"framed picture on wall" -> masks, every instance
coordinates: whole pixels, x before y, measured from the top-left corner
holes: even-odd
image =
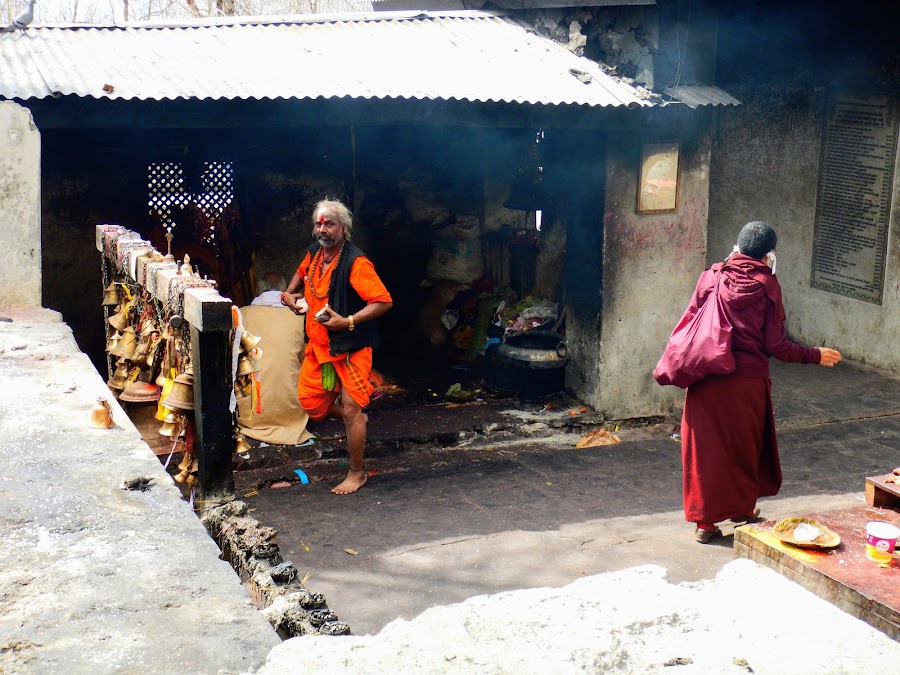
[[[677,204],[678,185],[679,143],[656,143],[643,145],[638,192],[637,213],[672,212],[676,210]]]

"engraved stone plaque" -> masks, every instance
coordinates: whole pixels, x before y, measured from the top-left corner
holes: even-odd
[[[898,126],[898,108],[888,95],[858,92],[840,92],[829,97],[826,124],[819,179],[811,284],[815,288],[878,304],[882,302],[885,273],[886,249]]]

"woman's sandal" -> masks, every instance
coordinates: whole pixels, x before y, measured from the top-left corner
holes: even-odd
[[[760,516],[761,511],[759,507],[754,509],[753,513],[749,515],[735,516],[730,519],[732,523],[739,524],[757,523],[762,521],[765,519]]]
[[[715,538],[720,537],[722,534],[721,530],[717,527],[711,530],[700,528],[698,527],[695,531],[695,539],[698,543],[707,544]]]

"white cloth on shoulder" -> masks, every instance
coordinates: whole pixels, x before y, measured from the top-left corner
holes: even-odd
[[[287,308],[281,302],[281,292],[276,290],[269,290],[263,292],[252,300],[251,305],[256,306],[279,307]]]

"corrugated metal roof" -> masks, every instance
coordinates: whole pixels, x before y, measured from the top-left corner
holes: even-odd
[[[706,105],[718,106],[741,105],[740,101],[719,88],[711,85],[695,85],[680,85],[664,89],[664,93],[669,95],[693,109]]]
[[[120,99],[234,99],[397,98],[635,107],[653,105],[651,94],[606,74],[599,65],[509,20],[484,12],[429,13],[404,12],[219,21],[197,21],[182,25],[70,26],[64,27],[30,26],[23,32],[0,34],[0,97],[22,99],[67,96]]]

